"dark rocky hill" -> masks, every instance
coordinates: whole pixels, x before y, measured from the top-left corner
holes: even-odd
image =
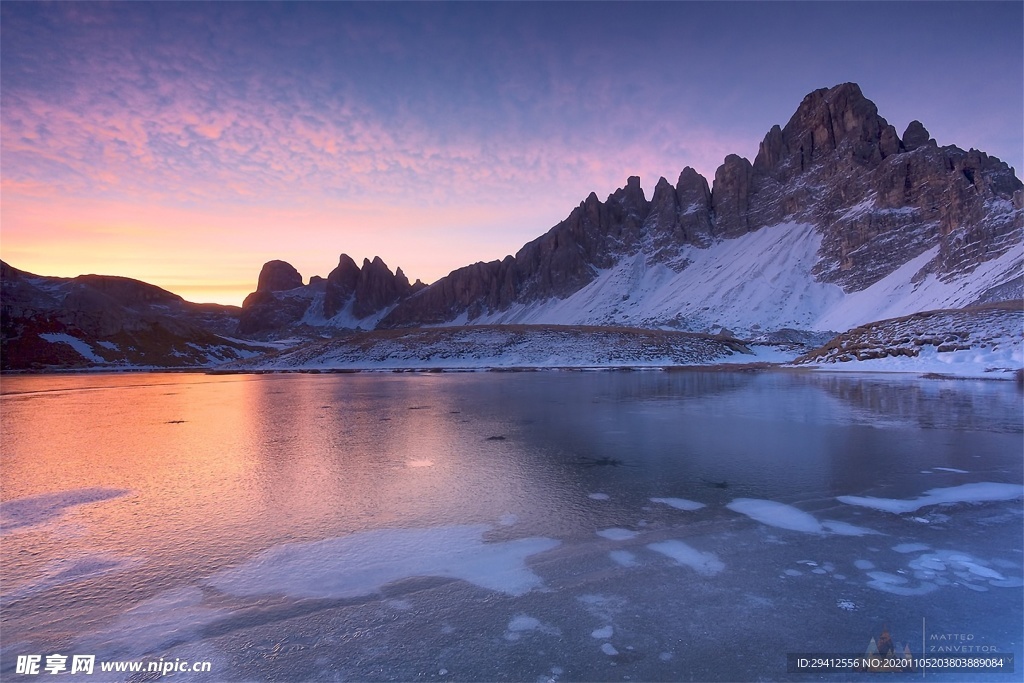
[[[3,294],[0,309],[0,367],[5,371],[104,367],[112,369],[140,366],[162,368],[202,367],[251,356],[263,351],[260,347],[223,337],[235,331],[240,310],[236,307],[191,303],[172,293],[147,283],[123,277],[84,275],[74,278],[37,277],[0,261],[0,290]]]

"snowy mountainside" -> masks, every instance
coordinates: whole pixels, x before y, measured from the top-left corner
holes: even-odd
[[[386,328],[514,322],[574,324],[627,324],[703,331],[723,328],[766,333],[783,326],[807,330],[841,330],[871,320],[935,308],[1011,299],[1021,290],[1021,238],[1024,231],[1024,185],[1007,164],[978,150],[938,144],[917,120],[900,136],[853,82],[808,93],[785,127],[772,126],[752,162],[733,153],[725,157],[711,184],[691,168],[684,168],[674,186],[661,177],[648,199],[636,175],[602,202],[593,192],[560,223],[504,259],[466,266],[402,300],[377,325]]]
[[[922,310],[957,308],[976,302],[995,283],[1009,282],[1022,271],[1024,245],[1016,245],[997,258],[980,264],[973,272],[941,277],[928,269],[940,247],[933,247],[863,290],[847,293],[838,285],[816,281],[812,273],[823,236],[813,225],[788,223],[766,228],[732,239],[718,241],[705,248],[687,244],[680,252],[681,266],[651,261],[644,251],[620,260],[615,266],[597,272],[589,284],[568,297],[518,305],[469,320],[465,314],[451,324],[597,324],[712,332],[723,328],[742,337],[754,337],[763,331],[790,328],[802,330],[842,331],[868,321],[904,315]]]

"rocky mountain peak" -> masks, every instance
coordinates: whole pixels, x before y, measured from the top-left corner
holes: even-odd
[[[617,191],[613,196],[620,198],[624,205],[638,214],[645,214],[648,206],[648,203],[641,185],[641,180],[639,176],[630,176],[627,180],[626,186]]]
[[[279,260],[273,260],[264,264],[258,278],[257,292],[269,292],[290,290],[302,286],[303,282],[300,273],[289,263]]]
[[[674,221],[675,214],[678,210],[678,198],[676,190],[665,177],[661,177],[656,185],[651,199],[649,205],[649,215],[658,216],[657,223],[664,224],[670,213]]]
[[[364,259],[363,265],[355,291],[353,314],[356,318],[362,318],[373,314],[393,304],[399,299],[409,294],[409,283],[404,274],[393,274],[386,264],[379,256],[375,256],[372,261]]]
[[[339,258],[339,265],[328,275],[325,290],[323,307],[325,317],[330,318],[337,314],[344,306],[352,296],[359,280],[360,270],[353,259],[343,252]]]
[[[936,142],[930,138],[929,133],[920,121],[914,120],[908,126],[902,137],[902,141],[904,146],[907,151],[912,151],[925,145],[937,146]]]
[[[685,207],[693,206],[700,207],[706,206],[710,207],[711,197],[711,192],[706,178],[691,167],[686,166],[681,172],[677,181],[676,190],[681,204]]]
[[[841,150],[844,156],[863,164],[876,164],[886,157],[901,152],[901,141],[894,128],[879,116],[876,105],[864,96],[856,83],[844,83],[831,88],[815,90],[805,97],[785,127],[773,126],[762,141],[753,165],[755,171],[785,183]]]
[[[671,259],[680,244],[708,245],[711,239],[711,194],[706,179],[690,167],[685,167],[674,188],[664,177],[659,179],[650,202],[648,216],[645,222],[645,230],[655,250],[655,257],[658,261],[664,258]]]
[[[407,277],[402,270],[401,267],[397,267],[394,276],[397,286],[400,290],[409,289],[411,286]]]
[[[737,237],[750,231],[751,227],[749,211],[749,202],[754,174],[752,165],[747,159],[731,153],[725,158],[724,162],[716,171],[714,185],[711,194],[711,204],[714,215],[715,227],[715,234],[724,238]]]

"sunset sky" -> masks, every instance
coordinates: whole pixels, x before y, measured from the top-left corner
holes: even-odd
[[[911,119],[920,119],[939,143],[982,149],[1021,170],[1024,165],[1024,6],[1021,2],[526,4],[282,3],[19,3],[0,3],[0,180],[0,256],[14,267],[45,275],[114,274],[144,279],[194,300],[240,304],[267,259],[286,259],[305,276],[328,274],[343,251],[358,260],[376,255],[427,283],[466,263],[502,258],[562,220],[592,190],[603,198],[637,174],[649,196],[659,176],[673,180],[690,164],[711,180],[726,153],[752,157],[771,124],[785,124],[805,93],[854,80],[901,134]]]

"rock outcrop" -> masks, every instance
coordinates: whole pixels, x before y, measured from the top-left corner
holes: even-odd
[[[264,264],[258,279],[257,292],[266,292],[285,291],[301,287],[303,283],[300,273],[289,263],[279,260],[274,260]]]
[[[238,332],[244,335],[257,334],[265,331],[285,328],[299,321],[305,313],[312,299],[311,292],[304,288],[301,275],[291,264],[277,259],[264,264],[259,275],[257,289],[246,297],[243,303],[238,325]]]

